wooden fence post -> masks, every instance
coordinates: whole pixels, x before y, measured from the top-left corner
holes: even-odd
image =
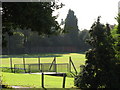
[[[57,71],[57,66],[56,61],[56,57],[54,57],[55,62],[54,60],[55,68],[56,73]]]
[[[38,55],[38,68],[40,72],[40,57]]]
[[[54,57],[54,61],[53,59],[51,66],[50,64],[49,72],[51,69],[53,64],[54,66],[55,64],[55,70],[57,73],[56,69],[57,71],[56,62],[56,57]]]
[[[32,65],[28,64],[28,69],[29,75],[32,71],[31,70],[31,66]]]
[[[69,57],[69,72],[71,72],[71,57]]]
[[[26,72],[25,62],[25,58],[23,56],[23,63],[25,74]]]
[[[12,58],[10,58],[10,62],[11,72],[13,72],[12,62]]]
[[[77,76],[77,71],[73,62],[72,61],[71,57],[70,56],[70,61],[75,71],[75,72]]]
[[[14,63],[14,74],[16,72],[15,65]]]
[[[63,88],[65,88],[65,83],[66,77],[66,73],[64,73],[63,76]]]
[[[44,88],[44,73],[42,73],[42,88]]]

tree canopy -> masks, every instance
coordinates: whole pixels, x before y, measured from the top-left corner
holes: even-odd
[[[71,46],[74,46],[79,44],[75,42],[78,42],[78,35],[79,31],[78,27],[77,23],[78,24],[77,22],[78,20],[75,14],[74,15],[74,11],[70,9],[68,12],[67,16],[65,20],[65,24],[64,29],[67,33],[63,36],[65,36],[65,42],[69,43]]]
[[[75,80],[75,85],[83,89],[84,88],[117,88],[119,87],[118,78],[116,72],[116,65],[115,61],[116,59],[115,54],[116,54],[113,46],[114,42],[114,41],[111,35],[110,30],[109,24],[106,24],[106,26],[100,23],[100,17],[98,17],[97,22],[95,22],[92,26],[90,32],[89,30],[90,38],[87,42],[91,45],[92,49],[91,49],[86,52],[86,59],[85,66],[84,64],[81,72],[77,77]]]
[[[116,45],[116,49],[117,55],[116,55],[119,60],[120,60],[120,13],[119,13],[116,19],[118,23],[117,29],[116,30],[117,38],[116,42],[117,40]]]
[[[31,29],[32,31],[36,31],[40,34],[38,35],[50,35],[58,33],[60,33],[61,29],[60,30],[60,26],[56,20],[57,17],[56,16],[52,16],[52,12],[56,9],[62,8],[63,4],[57,5],[53,2],[3,2],[2,5],[3,10],[2,17],[2,26],[3,40],[4,43],[4,34],[7,33],[10,35],[13,35],[12,30],[15,30],[16,28],[27,29]]]
[[[85,43],[86,38],[89,38],[88,34],[88,30],[79,31],[77,24],[77,19],[76,15],[75,15],[73,10],[69,10],[67,16],[65,20],[65,24],[64,31],[68,31],[67,32],[62,34],[56,35],[52,35],[48,37],[46,36],[41,36],[36,32],[34,32],[29,29],[19,29],[19,28],[15,30],[12,36],[8,36],[8,35],[5,36],[8,43],[7,47],[4,47],[3,50],[3,54],[19,54],[23,53],[27,54],[49,52],[49,53],[52,52],[81,52],[85,51],[89,48],[88,44]],[[48,48],[47,49],[47,50],[44,49]]]

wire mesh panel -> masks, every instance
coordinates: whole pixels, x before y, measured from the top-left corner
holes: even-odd
[[[29,64],[29,72],[40,72],[41,70],[41,64]]]
[[[68,64],[69,63],[65,63],[61,64],[57,64],[57,72],[68,72],[68,67],[69,69]]]
[[[29,64],[24,64],[26,65],[22,64],[14,64],[14,72],[23,72],[24,71],[28,72],[29,70]]]
[[[29,64],[29,71],[32,72],[55,72],[56,71],[55,66],[55,64],[47,63],[42,63],[40,64]],[[50,69],[50,67],[51,67],[51,68]]]
[[[33,73],[34,72],[68,72],[69,68],[68,65],[69,67],[68,63],[57,64],[51,63],[42,63],[38,64],[24,64],[26,65],[22,64],[16,64],[14,65],[15,71],[19,71],[17,70],[21,71],[20,70]]]
[[[56,64],[46,63],[43,64],[42,62],[41,67],[42,72],[49,72],[47,71],[52,72],[56,72],[56,67],[55,69]],[[52,66],[51,67],[51,65],[52,65]]]

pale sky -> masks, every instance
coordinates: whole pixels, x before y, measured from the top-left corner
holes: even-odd
[[[103,17],[101,19],[101,23],[107,24],[105,23],[113,24],[111,25],[117,24],[116,20],[114,19],[117,15],[118,11],[118,3],[120,0],[58,0],[61,2],[65,4],[65,6],[61,9],[56,12],[59,12],[59,18],[57,19],[59,23],[62,20],[60,19],[65,19],[69,9],[73,10],[78,19],[78,26],[80,30],[87,29],[89,30],[94,21],[96,20],[98,16],[99,16]]]

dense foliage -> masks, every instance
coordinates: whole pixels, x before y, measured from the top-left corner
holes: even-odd
[[[78,37],[79,31],[78,27],[77,23],[78,25],[78,20],[75,14],[74,15],[74,11],[70,10],[69,11],[65,20],[65,23],[64,30],[68,32],[68,33],[64,35],[65,37],[65,42],[67,42],[72,46],[79,45],[75,43],[78,41]],[[69,42],[69,40],[70,40],[70,41]]]
[[[3,2],[2,5],[3,10],[1,11],[3,12],[2,15],[2,25],[3,45],[5,45],[6,44],[5,39],[5,34],[8,33],[6,34],[11,35],[13,34],[13,30],[16,30],[17,28],[24,29],[31,29],[32,31],[36,31],[41,35],[48,35],[60,33],[61,31],[60,27],[57,21],[56,20],[57,17],[56,16],[52,16],[52,12],[56,9],[62,8],[63,4],[58,5],[53,2],[36,2],[38,3],[34,2]]]
[[[90,38],[87,42],[92,46],[92,49],[88,50],[86,53],[86,59],[85,65],[82,66],[82,70],[78,76],[76,76],[75,81],[75,85],[80,88],[82,89],[89,88],[119,88],[118,76],[117,75],[116,68],[116,64],[115,60],[116,60],[115,54],[116,54],[113,46],[114,42],[114,41],[111,35],[110,31],[109,24],[106,24],[106,26],[100,23],[100,18],[99,16],[97,22],[95,22],[92,26],[90,32],[89,30]]]
[[[116,19],[118,23],[117,29],[116,32],[117,35],[116,40],[116,47],[117,55],[116,55],[119,61],[120,59],[120,13],[119,13]]]
[[[116,42],[115,45],[116,49],[115,47],[116,51],[116,55],[117,61],[117,66],[116,70],[119,71],[117,73],[119,80],[118,78],[120,84],[120,13],[119,13],[116,19],[118,23],[118,24],[115,28],[114,30],[117,32],[113,35],[117,36],[115,38]]]
[[[66,31],[66,33],[64,33],[57,35],[52,35],[48,37],[41,35],[43,36],[39,36],[37,32],[33,32],[29,29],[25,30],[27,29],[20,30],[22,29],[16,29],[12,36],[10,36],[6,35],[8,43],[7,47],[8,47],[6,51],[3,47],[3,54],[18,54],[25,53],[29,54],[34,53],[39,53],[44,52],[42,53],[49,52],[80,52],[85,51],[89,48],[88,44],[85,43],[86,38],[89,38],[88,34],[88,30],[79,31],[77,24],[77,18],[75,14],[74,15],[74,11],[70,10],[69,9],[65,22],[64,31]]]

